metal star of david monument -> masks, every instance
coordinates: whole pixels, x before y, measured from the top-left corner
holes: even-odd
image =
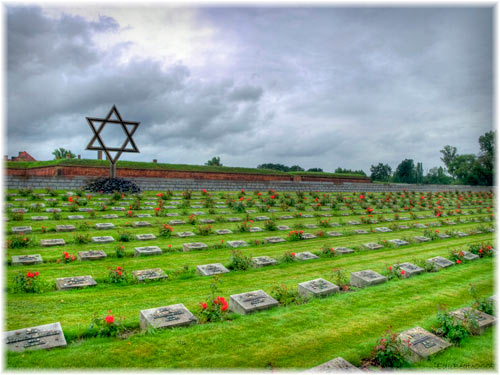
[[[115,105],[113,107],[105,118],[100,118],[86,117],[88,123],[94,134],[94,136],[86,147],[87,150],[96,150],[105,152],[111,164],[110,167],[110,178],[116,178],[116,163],[123,152],[127,152],[140,153],[132,137],[141,122],[125,121],[123,120]],[[100,134],[101,132],[107,124],[116,125],[121,126],[126,136],[125,140],[121,147],[106,147]],[[110,152],[117,152],[113,158],[110,153]],[[112,119],[113,113],[117,119]],[[97,141],[99,145],[93,145]],[[131,146],[127,148],[129,142]]]

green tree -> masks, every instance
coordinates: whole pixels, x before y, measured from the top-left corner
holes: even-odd
[[[308,172],[323,172],[323,169],[321,168],[311,168],[306,171]]]
[[[205,164],[207,166],[222,166],[221,162],[220,161],[220,157],[213,157],[212,159],[207,161]]]
[[[416,180],[416,170],[413,159],[405,159],[398,165],[394,174],[394,181],[404,183],[414,183]]]
[[[456,177],[461,184],[472,185],[477,185],[480,178],[477,174],[479,173],[478,166],[476,156],[473,154],[464,154],[462,155],[457,155],[454,159],[451,165],[455,173]]]
[[[371,176],[370,176],[372,180],[381,181],[389,181],[392,172],[392,168],[387,164],[379,163],[377,166],[371,165],[370,172],[371,170]]]
[[[443,155],[441,158],[442,161],[445,165],[447,169],[449,174],[454,178],[456,178],[456,173],[454,161],[457,156],[457,148],[449,145],[447,145],[439,152]]]
[[[289,171],[294,172],[303,171],[305,170],[301,167],[297,165],[294,165],[290,167],[289,170]]]
[[[366,173],[362,170],[358,170],[344,169],[340,167],[339,167],[333,172],[337,173],[352,174],[357,174],[361,175],[366,176]]]
[[[282,164],[269,163],[265,163],[257,166],[258,169],[268,169],[286,172],[288,172],[290,168]]]
[[[481,185],[493,186],[494,176],[495,150],[495,137],[496,133],[494,131],[490,131],[479,137],[480,152],[477,160],[479,164],[477,167],[478,172],[481,176]]]
[[[416,166],[416,171],[415,182],[419,184],[423,183],[424,179],[424,177],[423,166],[421,162],[418,162]]]
[[[74,154],[69,150],[67,150],[61,147],[62,148],[57,149],[52,152],[52,155],[54,155],[55,160],[61,159],[65,159],[69,154],[70,158],[74,158],[77,156]]]
[[[425,175],[424,182],[426,184],[450,184],[454,181],[453,180],[450,176],[446,175],[444,168],[440,166],[441,167],[435,167],[431,168],[426,176]]]

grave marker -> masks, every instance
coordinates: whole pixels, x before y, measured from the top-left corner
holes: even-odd
[[[434,270],[437,271],[441,269],[449,267],[454,265],[454,263],[449,260],[444,258],[440,256],[436,256],[438,257],[431,258],[426,261],[428,263],[432,263],[434,266]]]
[[[399,334],[397,337],[403,341],[403,345],[407,345],[408,341],[410,344],[409,350],[410,354],[408,359],[413,362],[419,361],[428,357],[449,347],[451,344],[444,340],[420,327],[415,327]]]
[[[483,334],[486,329],[496,323],[495,317],[478,310],[474,309],[470,307],[465,307],[451,312],[449,313],[455,318],[453,319],[460,321],[460,323],[467,321],[468,327],[473,335],[479,335]],[[475,323],[471,324],[472,319]]]
[[[92,242],[97,243],[107,243],[115,241],[113,237],[111,236],[96,236],[98,237],[93,237],[91,238]]]
[[[349,372],[362,372],[361,370],[351,364],[341,357],[336,358],[331,360],[308,370],[306,372],[316,373],[316,372],[320,373],[325,372],[331,372],[333,373],[342,371]]]
[[[277,263],[276,259],[272,258],[268,256],[260,256],[258,257],[253,257],[252,260],[254,267],[259,268],[267,266],[276,265]]]
[[[162,253],[162,250],[157,246],[146,246],[144,247],[138,247],[134,248],[134,256],[138,257],[139,256],[159,255],[163,254]]]
[[[88,287],[98,285],[91,276],[78,276],[74,277],[56,278],[56,286],[57,290],[66,290],[80,288]]]
[[[278,306],[278,302],[273,298],[261,290],[256,290],[256,291],[238,294],[230,296],[230,308],[233,312],[245,315],[257,311],[267,309]]]
[[[159,329],[182,326],[186,326],[197,323],[196,317],[182,304],[176,304],[167,306],[149,309],[140,311],[140,330],[147,330],[149,326]]]
[[[54,323],[28,328],[21,329],[5,332],[4,335],[7,350],[19,352],[26,350],[32,350],[47,349],[62,346],[66,346],[66,342],[60,323]]]
[[[320,258],[318,256],[310,252],[306,252],[308,251],[304,252],[296,253],[295,258],[298,260],[303,261],[308,260]]]
[[[110,223],[98,223],[94,226],[96,226],[96,229],[103,230],[113,229],[115,227],[114,224]]]
[[[65,244],[65,243],[64,239],[42,239],[41,241],[40,239],[40,244],[42,247],[59,246],[64,246]]]
[[[249,245],[246,241],[240,240],[237,240],[233,241],[227,241],[227,245],[233,248],[243,247],[245,246],[249,246]]]
[[[43,263],[43,260],[40,254],[35,254],[31,255],[24,255],[12,256],[11,258],[11,262],[13,266],[22,265],[28,265],[39,264]]]
[[[370,250],[374,250],[378,249],[383,248],[383,246],[379,244],[372,242],[368,243],[362,244],[364,245],[362,246]]]
[[[194,233],[190,231],[185,231],[183,232],[178,232],[177,235],[178,237],[182,238],[195,236],[195,233]]]
[[[229,234],[233,234],[233,232],[231,230],[227,229],[219,229],[215,231],[216,234],[221,235]]]
[[[13,234],[20,234],[20,233],[24,234],[28,234],[32,232],[32,227],[30,226],[20,226],[18,227],[12,227],[11,230]]]
[[[349,248],[343,247],[336,247],[334,248],[335,254],[342,255],[352,253],[354,253],[354,250]]]
[[[76,230],[74,229],[76,229],[74,225],[56,225],[56,232],[71,232]]]
[[[205,243],[199,242],[196,242],[192,243],[184,243],[182,248],[184,252],[185,251],[198,250],[209,248],[208,247]]]
[[[381,275],[371,270],[363,270],[365,271],[352,272],[350,275],[350,284],[357,287],[361,288],[386,282],[387,281],[387,277]]]
[[[298,284],[298,294],[305,298],[331,295],[331,294],[339,292],[340,288],[336,285],[328,281],[321,278],[301,283]]]
[[[398,267],[399,266],[400,269],[404,271],[404,275],[401,275],[405,278],[408,278],[413,276],[424,272],[425,270],[422,268],[415,265],[411,263],[405,262],[405,263],[398,264],[400,265],[394,265],[394,267]]]
[[[78,259],[81,261],[86,261],[97,260],[106,258],[107,254],[102,250],[91,250],[87,251],[79,251],[78,254]]]
[[[199,275],[206,276],[210,276],[223,273],[227,273],[230,272],[225,266],[220,263],[215,263],[211,264],[201,265],[196,266],[196,270]]]
[[[265,242],[270,243],[277,243],[286,242],[286,240],[280,237],[266,237],[264,238]]]
[[[157,237],[153,234],[138,234],[136,235],[135,236],[136,240],[142,241],[151,240],[155,240],[156,238]]]
[[[153,280],[168,278],[168,277],[161,268],[154,268],[152,269],[133,271],[132,272],[133,277],[137,279],[138,281]]]

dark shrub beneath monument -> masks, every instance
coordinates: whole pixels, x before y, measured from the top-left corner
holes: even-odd
[[[108,193],[112,193],[116,191],[123,193],[125,192],[130,193],[137,193],[141,191],[139,187],[131,181],[120,178],[99,178],[85,185],[83,189],[87,191],[95,192]]]

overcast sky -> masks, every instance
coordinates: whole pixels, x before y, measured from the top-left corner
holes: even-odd
[[[96,158],[97,152],[84,150],[93,135],[84,117],[105,117],[114,103],[125,120],[142,122],[134,135],[140,154],[122,154],[122,160],[149,161],[153,159],[168,163],[203,164],[213,156],[220,156],[223,165],[252,167],[268,162],[332,171],[337,167],[363,170],[369,174],[370,165],[384,162],[395,168],[405,157],[423,162],[424,170],[441,165],[439,149],[448,144],[456,146],[459,153],[479,153],[478,137],[492,128],[492,8],[422,8],[262,7],[163,7],[159,5],[131,7],[83,5],[79,7],[23,6],[18,4],[7,6],[7,133],[5,150],[11,156],[26,150],[38,160],[50,160],[54,149],[62,146],[85,158]],[[118,136],[111,131],[118,128],[111,126],[106,136]]]

